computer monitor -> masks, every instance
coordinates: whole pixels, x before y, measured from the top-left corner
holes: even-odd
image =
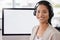
[[[37,18],[36,20],[36,16],[33,15],[34,9],[35,8],[3,8],[2,13],[2,35],[30,35],[32,32],[33,27],[37,25],[38,23]]]

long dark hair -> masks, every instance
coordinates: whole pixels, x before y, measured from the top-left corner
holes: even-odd
[[[35,9],[33,14],[34,14],[35,17],[36,15],[36,11],[38,6],[42,4],[46,6],[49,12],[49,16],[48,23],[52,25],[51,22],[52,17],[54,16],[53,9],[51,5],[48,1],[40,1],[35,5]]]

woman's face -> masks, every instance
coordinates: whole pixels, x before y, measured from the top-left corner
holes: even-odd
[[[46,6],[42,4],[38,6],[36,12],[36,16],[40,23],[48,22],[49,16],[49,12]]]

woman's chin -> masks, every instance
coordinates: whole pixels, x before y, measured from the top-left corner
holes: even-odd
[[[45,21],[43,20],[39,20],[40,23],[45,23]]]

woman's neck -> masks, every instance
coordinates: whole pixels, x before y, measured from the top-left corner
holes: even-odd
[[[42,37],[48,26],[48,23],[42,23],[44,24],[40,24],[38,29],[37,34],[38,37]]]
[[[47,23],[40,23],[39,28],[42,29],[46,29],[47,28],[49,24]]]

